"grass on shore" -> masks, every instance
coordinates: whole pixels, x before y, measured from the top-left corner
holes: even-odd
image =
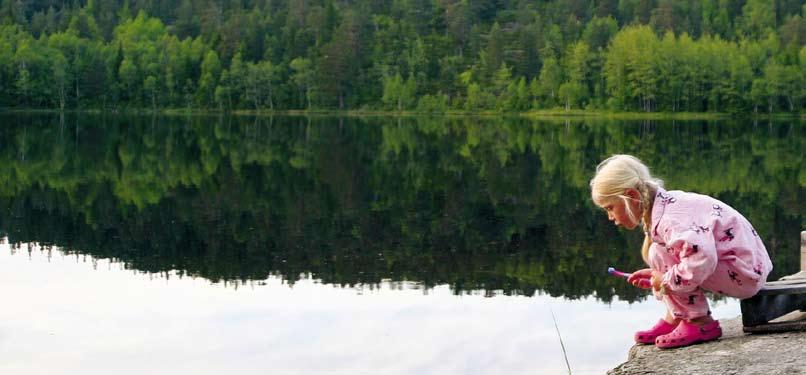
[[[425,113],[413,111],[396,111],[359,109],[355,110],[238,110],[223,112],[217,109],[180,108],[146,109],[129,108],[117,110],[90,109],[66,110],[65,113],[90,113],[94,114],[103,113],[182,115],[211,115],[220,114],[269,116],[274,115],[371,117],[379,116],[392,117],[440,116],[445,117],[522,117],[532,119],[555,119],[606,118],[616,120],[719,120],[741,118],[764,119],[806,119],[806,112],[790,113],[739,113],[695,112],[633,112],[577,109],[573,110],[565,110],[561,108],[536,110],[520,112],[479,111],[449,110],[445,112],[433,113]],[[0,112],[33,113],[60,113],[58,109],[30,109],[0,108]]]

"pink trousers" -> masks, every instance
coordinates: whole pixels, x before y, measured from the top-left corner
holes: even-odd
[[[674,317],[682,319],[693,319],[705,316],[710,314],[707,298],[703,295],[705,290],[724,295],[742,299],[754,296],[764,285],[766,277],[760,278],[747,272],[747,267],[740,262],[734,261],[718,261],[714,273],[702,283],[699,288],[689,292],[676,292],[667,288],[663,294],[657,291],[653,292],[657,298],[663,301]],[[659,272],[666,272],[662,269],[655,269]]]

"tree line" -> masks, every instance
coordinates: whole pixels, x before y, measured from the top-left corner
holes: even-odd
[[[604,0],[600,1],[438,0],[349,1],[329,0],[245,0],[230,2],[207,0],[115,0],[111,1],[1,0],[0,5],[0,107],[75,109],[157,109],[177,108],[277,110],[346,109],[435,112],[454,110],[481,111],[524,111],[547,108],[682,112],[800,112],[806,100],[806,7],[801,0]]]

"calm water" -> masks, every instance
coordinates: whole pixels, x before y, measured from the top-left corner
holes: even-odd
[[[567,372],[554,315],[574,374],[601,373],[625,361],[633,331],[652,323],[664,312],[661,304],[604,271],[609,264],[627,270],[640,267],[640,233],[618,230],[589,202],[587,184],[598,161],[614,153],[634,153],[646,161],[669,187],[714,195],[745,213],[765,239],[776,267],[771,279],[795,272],[799,266],[799,231],[806,226],[804,158],[806,127],[802,122],[633,122],[592,120],[564,122],[489,119],[241,117],[165,117],[0,115],[0,279],[5,302],[0,311],[0,373],[27,374],[79,373],[312,374],[523,374]],[[717,318],[731,318],[740,314],[736,299],[713,301]]]

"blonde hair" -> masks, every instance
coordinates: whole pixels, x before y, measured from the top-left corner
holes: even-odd
[[[655,195],[659,187],[663,187],[663,181],[651,175],[648,167],[639,159],[630,155],[621,154],[611,156],[603,161],[597,166],[595,175],[590,182],[592,200],[598,205],[602,206],[615,199],[620,199],[624,201],[627,213],[633,221],[639,218],[632,210],[628,202],[630,198],[624,194],[626,189],[636,189],[640,194],[639,201],[640,221],[643,225],[645,236],[641,252],[642,257],[647,264],[649,264],[648,254],[651,243],[651,212]]]

